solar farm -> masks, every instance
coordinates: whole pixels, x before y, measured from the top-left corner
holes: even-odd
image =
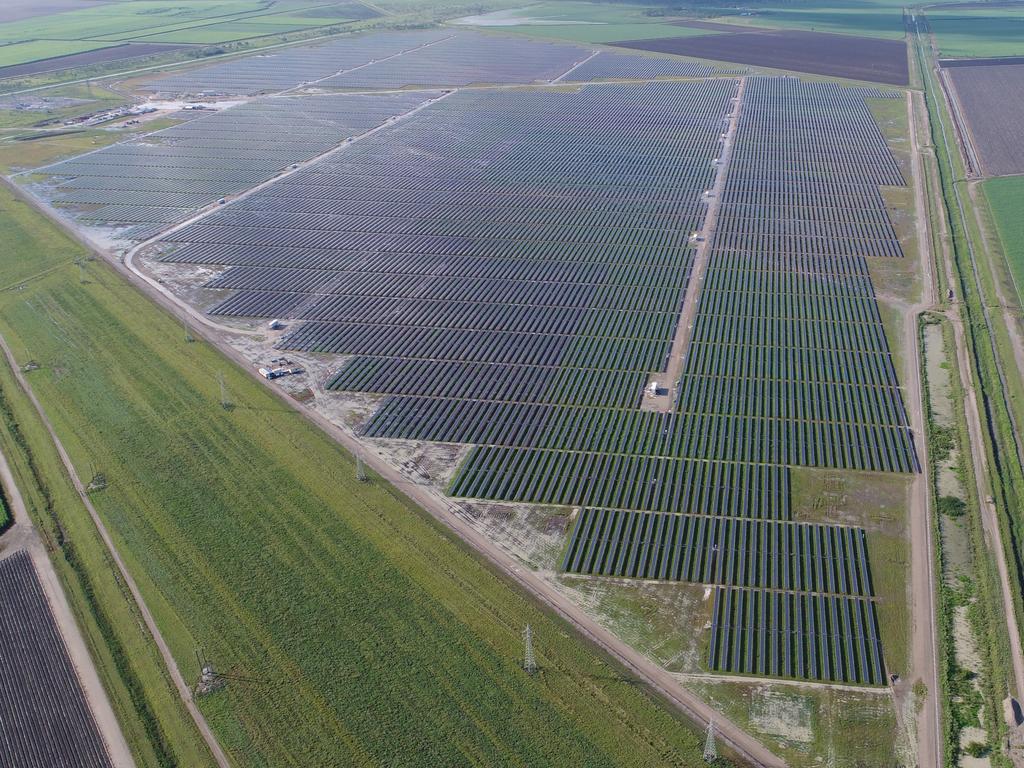
[[[164,75],[143,81],[142,89],[162,93],[225,94],[253,95],[312,85],[320,89],[381,90],[415,87],[461,86],[475,84],[525,84],[558,80],[638,79],[707,77],[720,69],[693,60],[656,58],[589,49],[582,46],[484,34],[472,31],[435,29],[384,33],[347,37],[314,46],[284,50],[225,62],[178,74]]]
[[[701,668],[707,672],[881,687],[887,676],[868,530],[848,520],[800,519],[793,500],[799,472],[820,471],[909,476],[921,471],[872,275],[872,264],[906,258],[883,191],[908,184],[872,110],[902,92],[724,70],[711,64],[437,28],[356,37],[219,63],[147,80],[142,87],[159,93],[267,94],[152,134],[40,169],[30,183],[64,215],[133,244],[147,240],[142,267],[154,275],[201,275],[190,298],[221,328],[285,326],[284,333],[266,337],[267,350],[321,365],[323,374],[310,388],[318,401],[358,405],[357,435],[365,444],[457,447],[461,461],[444,473],[445,491],[457,506],[503,504],[561,509],[566,520],[553,578],[707,587]]]
[[[23,549],[0,561],[0,642],[0,718],[0,765],[12,768],[53,768],[57,766],[77,766],[81,768],[109,768],[113,766],[78,679],[77,674],[46,599],[30,557]]]

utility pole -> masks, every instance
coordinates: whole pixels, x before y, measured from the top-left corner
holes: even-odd
[[[525,648],[523,669],[529,674],[534,674],[539,670],[535,658],[533,646],[532,627],[528,624],[524,632],[524,642]]]
[[[356,479],[360,482],[366,482],[368,479],[363,459],[361,453],[356,455]]]
[[[717,748],[714,731],[713,720],[708,723],[706,733],[706,737],[703,755],[705,763],[712,763],[716,761],[718,757]]]

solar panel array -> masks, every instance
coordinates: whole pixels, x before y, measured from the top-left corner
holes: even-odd
[[[564,81],[583,81],[617,79],[653,79],[661,77],[688,78],[708,77],[723,72],[716,67],[698,62],[679,59],[668,59],[637,55],[616,54],[602,51],[563,77]]]
[[[123,237],[141,240],[191,216],[196,210],[257,185],[296,164],[311,159],[335,147],[347,137],[364,133],[440,94],[421,92],[411,94],[339,95],[271,98],[258,100],[165,129],[136,140],[121,143],[47,167],[46,192],[55,204],[69,208],[84,223],[124,228]]]
[[[378,61],[368,66],[334,76],[321,82],[320,86],[352,89],[397,88],[408,86],[441,86],[450,85],[527,83],[552,80],[589,55],[586,49],[573,45],[542,42],[516,37],[504,37],[459,30],[445,39],[397,57]]]
[[[703,215],[700,193],[711,181],[720,123],[736,85],[733,81],[588,87],[576,92],[461,92],[420,112],[415,120],[397,125],[171,236],[179,246],[168,260],[271,268],[244,272],[244,287],[213,310],[218,314],[279,316],[307,320],[285,341],[286,346],[356,355],[330,385],[376,392],[404,391],[388,411],[420,407],[426,397],[437,410],[434,439],[451,424],[466,423],[464,437],[474,428],[462,415],[493,406],[501,423],[511,425],[519,405],[557,403],[567,407],[610,402],[632,409],[650,369],[661,365],[668,351],[692,256],[687,239]],[[287,290],[297,274],[320,283],[310,293]],[[683,478],[686,461],[673,458]],[[216,284],[235,279],[233,270]]]
[[[29,555],[23,550],[0,561],[0,746],[0,765],[22,768],[52,768],[56,766],[75,766],[79,768],[110,768],[112,764],[69,655]]]
[[[156,77],[141,84],[142,89],[165,93],[250,95],[291,89],[303,83],[327,78],[342,71],[366,65],[375,60],[393,56],[451,36],[451,32],[441,29],[384,32],[358,36],[346,36],[323,43],[275,49],[260,54],[226,60],[200,67]]]
[[[828,593],[869,596],[872,592],[864,530],[828,525],[709,516],[592,509],[586,508],[578,516],[563,562],[563,570],[576,573]]]
[[[885,684],[885,670],[875,603],[869,599],[828,595],[728,588],[715,589],[709,665],[719,671],[777,677],[793,677],[835,682],[880,685]]]
[[[704,283],[673,408],[667,413],[643,409],[643,389],[653,373],[665,370],[694,259],[691,233],[702,228],[721,138],[739,82],[729,79],[587,86],[573,90],[462,90],[165,238],[163,261],[226,267],[207,287],[229,292],[211,311],[224,316],[288,318],[296,322],[281,346],[347,356],[327,387],[387,396],[362,429],[366,436],[474,444],[449,489],[456,496],[582,507],[563,566],[574,573],[718,584],[709,667],[723,671],[879,684],[884,678],[863,529],[793,523],[790,510],[789,465],[910,473],[918,466],[866,259],[902,257],[879,187],[905,183],[865,100],[878,92],[785,78],[748,78]]]
[[[880,471],[916,471],[917,462],[893,363],[869,275],[867,257],[898,257],[903,255],[879,186],[903,186],[903,177],[862,95],[832,83],[807,83],[791,78],[750,78],[747,84],[734,152],[729,168],[709,265],[679,390],[679,410],[691,414],[691,428],[752,438],[738,454],[750,460]]]

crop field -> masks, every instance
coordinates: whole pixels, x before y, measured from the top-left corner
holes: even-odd
[[[82,45],[55,43],[48,41],[25,44],[37,47],[42,58],[32,58],[21,45],[0,46],[0,55],[3,61],[17,61],[22,62],[0,67],[0,79],[17,77],[113,61],[125,61],[142,57],[179,50],[189,46],[177,44],[149,43],[121,43]],[[57,53],[61,51],[70,51],[66,53]]]
[[[1024,177],[1018,176],[988,180],[984,185],[985,194],[991,209],[1000,242],[1014,279],[1020,300],[1024,304],[1024,218],[1019,214],[1024,208]]]
[[[654,39],[626,40],[610,43],[612,45],[648,51],[838,77],[897,85],[907,85],[909,81],[907,50],[903,41],[795,30],[763,30],[758,31]]]
[[[625,38],[663,37],[673,33],[673,26],[663,19],[646,15],[646,8],[608,3],[566,2],[555,1],[532,4],[526,7],[507,9],[458,19],[455,23],[537,37],[577,42],[582,44],[607,42]]]
[[[928,25],[934,36],[940,55],[944,57],[962,57],[977,58],[1019,56],[1024,55],[1024,9],[1018,4],[1010,3],[987,2],[934,6],[927,10]]]
[[[198,209],[256,185],[291,167],[333,148],[345,138],[365,132],[439,94],[422,92],[413,94],[340,95],[263,99],[183,123],[136,140],[118,144],[47,167],[44,193],[57,205],[65,208],[84,223],[116,228],[125,239],[142,239],[188,217]]]
[[[166,0],[123,0],[119,2],[78,4],[73,9],[50,5],[54,12],[0,22],[0,78],[134,57],[193,44],[213,44],[363,20],[379,14],[358,2],[329,3],[325,0],[280,0],[270,3],[253,0],[218,0],[183,4]],[[32,62],[41,62],[37,67],[18,67]]]
[[[985,175],[1007,175],[1024,173],[1024,147],[1017,132],[1009,127],[1024,124],[1024,60],[1015,64],[994,64],[986,66],[979,62],[947,62],[943,65],[955,88],[973,145],[979,157]]]
[[[575,91],[463,91],[166,237],[159,260],[224,268],[206,287],[228,292],[210,311],[224,317],[281,317],[295,322],[280,344],[283,348],[346,355],[327,388],[386,396],[361,430],[367,436],[475,445],[449,487],[453,496],[598,508],[580,516],[565,566],[582,572],[786,590],[795,602],[826,594],[874,611],[863,530],[791,522],[788,466],[908,473],[919,467],[868,269],[868,260],[903,258],[880,188],[905,183],[866,101],[892,93],[784,78],[748,78],[706,276],[673,408],[665,412],[642,409],[643,387],[667,362],[693,260],[693,233],[701,228],[725,121],[739,82],[725,79],[585,86]],[[832,679],[838,660],[789,665],[795,676]],[[883,668],[860,660],[847,680],[875,684]],[[717,652],[708,658],[713,670],[758,673],[762,668],[727,668]]]
[[[84,768],[111,768],[111,763],[71,661],[29,556],[25,551],[20,551],[0,561],[0,672],[0,741],[3,745],[0,765],[16,768],[51,768],[68,765]]]
[[[715,592],[712,620],[709,666],[724,672],[805,678],[846,683],[881,685],[886,681],[875,604],[868,599],[812,594],[726,588],[717,588]]]

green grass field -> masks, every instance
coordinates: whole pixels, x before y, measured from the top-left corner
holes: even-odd
[[[1024,9],[1018,8],[997,7],[980,9],[976,11],[960,9],[944,11],[937,9],[927,10],[927,16],[942,57],[991,57],[1024,55]]]
[[[1015,282],[1020,299],[1024,303],[1024,218],[1020,215],[1024,207],[1024,176],[1016,176],[991,179],[985,182],[983,187],[990,206],[1004,253]]]
[[[680,37],[709,34],[708,30],[700,30],[668,24],[660,17],[647,16],[643,7],[581,2],[546,2],[525,7],[513,8],[490,14],[478,19],[481,25],[495,32],[523,34],[533,37],[548,38],[584,43],[603,43],[634,39],[648,39],[664,37]],[[509,24],[518,19],[528,23]]]
[[[280,34],[333,25],[372,16],[373,12],[354,2],[334,2],[323,0],[200,0],[186,3],[169,0],[120,0],[122,1],[0,24],[0,67],[20,64],[132,42],[186,43],[207,45]]]
[[[92,41],[34,40],[33,41],[13,43],[5,45],[0,45],[0,67],[31,62],[111,47],[117,44],[112,42]]]
[[[564,624],[541,611],[383,482],[357,483],[351,457],[213,349],[201,343],[186,343],[181,327],[100,263],[89,263],[84,285],[73,262],[80,250],[50,224],[4,194],[0,230],[9,246],[0,255],[0,285],[25,281],[25,289],[0,292],[0,328],[20,360],[36,359],[42,367],[28,375],[83,477],[101,471],[109,486],[93,495],[187,677],[196,674],[194,652],[200,647],[220,669],[250,678],[200,702],[222,742],[239,765],[539,765],[636,766],[697,764],[701,739],[630,678],[572,636]],[[533,625],[542,673],[531,679],[519,669],[522,627]],[[217,373],[223,372],[234,409],[221,408]]]
[[[852,0],[848,2],[827,0],[820,3],[783,4],[776,8],[755,6],[750,16],[731,14],[714,20],[726,23],[775,28],[789,28],[830,33],[899,39],[904,38],[904,27],[902,17],[902,5],[894,0]]]

